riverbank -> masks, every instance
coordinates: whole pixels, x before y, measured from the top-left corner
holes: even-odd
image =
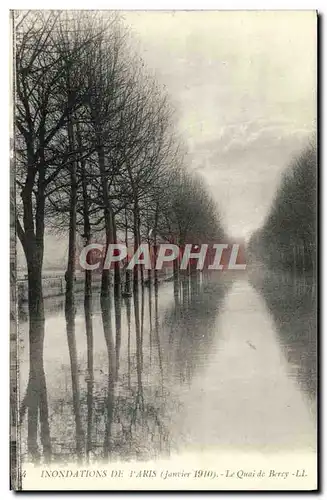
[[[57,274],[52,276],[46,275],[42,278],[43,290],[43,299],[63,296],[65,293],[66,284],[64,275]],[[28,301],[28,283],[26,275],[23,279],[17,279],[17,298],[18,304],[22,304]],[[75,277],[75,293],[84,293],[85,276],[81,274]],[[164,269],[158,272],[158,282],[171,280],[173,276],[170,269]],[[92,278],[92,289],[95,291],[100,290],[101,284],[101,274],[94,274]],[[124,283],[125,279],[122,275],[122,289],[124,289]],[[144,278],[144,284],[148,285],[148,278]]]

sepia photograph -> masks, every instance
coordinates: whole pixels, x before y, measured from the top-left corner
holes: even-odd
[[[316,491],[318,487],[317,467],[317,384],[318,380],[317,295],[318,140],[317,117],[318,12],[311,10],[89,10],[14,10],[10,12],[11,61],[10,142],[10,482],[13,491],[101,490],[106,491],[271,491]]]

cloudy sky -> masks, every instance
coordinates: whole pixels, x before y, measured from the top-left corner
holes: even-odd
[[[139,41],[142,55],[149,67],[154,68],[158,79],[166,86],[177,109],[179,127],[187,142],[190,153],[188,163],[190,168],[198,170],[205,178],[221,210],[225,227],[230,235],[247,237],[261,224],[268,211],[282,172],[293,154],[303,147],[314,130],[315,113],[316,63],[316,14],[312,11],[295,11],[191,12],[129,12],[123,14],[126,21]]]

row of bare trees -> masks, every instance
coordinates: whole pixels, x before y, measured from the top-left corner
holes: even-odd
[[[185,151],[174,126],[174,114],[165,92],[147,72],[141,59],[133,48],[133,40],[118,14],[92,11],[17,11],[14,15],[15,53],[15,110],[16,230],[26,258],[28,281],[30,379],[34,388],[33,397],[28,401],[30,436],[36,433],[38,411],[45,411],[46,390],[43,366],[44,312],[42,277],[45,238],[47,231],[63,231],[68,237],[68,258],[66,274],[66,314],[68,343],[73,374],[78,372],[73,315],[77,244],[80,239],[86,245],[96,238],[104,238],[106,247],[119,239],[131,240],[136,248],[143,240],[155,247],[159,238],[181,244],[189,241],[195,243],[221,237],[222,231],[216,208],[203,183],[185,168]],[[92,282],[91,271],[85,271],[85,310],[91,308]],[[102,270],[101,293],[103,297],[110,295],[110,270]],[[121,270],[117,265],[114,272],[116,292],[120,294]],[[135,266],[134,285],[139,281],[139,270]],[[73,387],[77,388],[78,380],[73,380]]]
[[[143,62],[133,51],[128,33],[116,15],[100,15],[96,13],[37,11],[17,14],[16,23],[16,173],[18,186],[17,213],[17,232],[26,256],[29,282],[34,293],[30,300],[34,308],[42,308],[40,297],[45,228],[64,228],[69,233],[69,256],[66,276],[68,292],[73,293],[77,234],[83,235],[85,245],[97,234],[104,234],[106,245],[117,240],[117,233],[132,234],[135,247],[150,234],[154,240],[159,233],[182,244],[190,237],[199,240],[217,235],[221,230],[215,206],[200,181],[186,172],[183,148],[174,129],[173,114],[167,96],[154,80],[145,72]],[[108,293],[109,271],[104,271],[102,277],[102,293]],[[115,282],[120,283],[119,269],[117,265]]]

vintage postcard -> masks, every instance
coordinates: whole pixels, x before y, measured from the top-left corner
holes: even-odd
[[[11,335],[11,487],[15,490],[244,490],[317,490],[317,454],[317,12],[311,11],[190,11],[18,10],[10,12],[12,46],[11,87]]]

